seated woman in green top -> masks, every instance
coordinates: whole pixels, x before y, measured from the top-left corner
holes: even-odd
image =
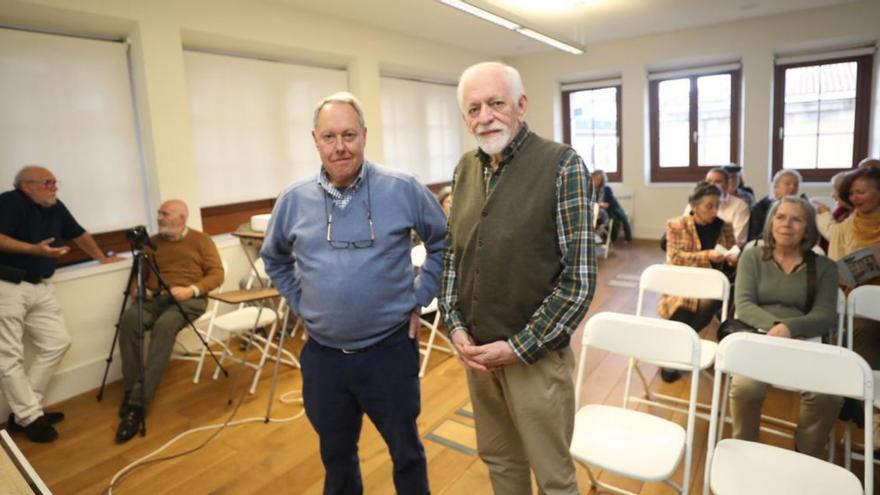
[[[816,255],[811,251],[818,238],[814,208],[801,197],[785,196],[771,206],[764,228],[765,245],[748,248],[740,258],[736,276],[735,297],[737,318],[749,325],[767,332],[771,337],[809,339],[824,335],[835,325],[838,275],[836,264],[826,257]],[[795,438],[796,448],[799,452],[818,457],[824,457],[826,443],[843,402],[840,397],[805,392],[801,394],[800,413]],[[761,408],[769,385],[741,376],[734,376],[731,384],[730,397],[734,438],[757,441],[760,423]],[[815,285],[811,305],[808,287],[808,274],[811,256],[815,261]]]

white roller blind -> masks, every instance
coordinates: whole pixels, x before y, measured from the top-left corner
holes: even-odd
[[[313,107],[320,99],[334,92],[348,89],[346,71],[187,51],[185,59],[192,113],[195,154],[202,206],[214,206],[275,197],[291,182],[317,172],[320,162],[311,137]]]
[[[10,190],[15,173],[25,164],[37,164],[51,169],[59,181],[58,197],[65,203],[83,227],[92,232],[103,232],[147,223],[148,211],[142,162],[137,138],[126,47],[123,43],[93,40],[5,29],[0,29],[0,167],[0,190]]]
[[[382,76],[381,85],[385,163],[390,167],[408,171],[416,175],[424,184],[450,181],[456,165],[464,149],[470,143],[464,139],[464,126],[458,106],[455,87],[441,84],[422,82]]]

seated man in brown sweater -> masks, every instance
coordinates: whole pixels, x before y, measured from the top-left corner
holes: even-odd
[[[143,381],[141,381],[141,344],[143,335],[138,323],[137,304],[131,304],[120,319],[119,340],[125,395],[120,411],[121,421],[116,433],[116,442],[121,443],[130,440],[137,432],[146,409],[154,396],[172,351],[177,333],[186,325],[186,319],[193,321],[206,311],[208,292],[222,284],[224,273],[218,251],[211,238],[206,234],[187,227],[188,210],[186,204],[179,200],[169,200],[162,204],[158,212],[159,234],[151,238],[157,248],[151,255],[171,292],[160,290],[158,281],[152,273],[145,273],[146,297],[143,303],[143,331],[151,330],[151,336],[143,366]],[[180,303],[186,318],[174,303],[175,299]]]

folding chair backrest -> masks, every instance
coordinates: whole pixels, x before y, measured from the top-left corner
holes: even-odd
[[[880,286],[872,285],[866,285],[854,289],[849,295],[847,299],[847,308],[848,314],[858,318],[866,318],[880,321]]]
[[[698,336],[689,325],[680,322],[609,312],[603,312],[590,317],[585,327],[582,342],[582,349],[576,389],[579,392],[585,369],[585,353],[589,347],[601,349],[612,353],[647,361],[661,361],[675,363],[691,367],[694,372],[699,372],[700,344]]]
[[[594,229],[598,226],[599,216],[600,218],[600,204],[595,200],[592,204],[592,225]]]
[[[848,349],[794,339],[786,339],[744,332],[731,334],[720,342],[715,362],[716,370],[726,373],[742,375],[774,386],[861,399],[873,399],[873,379],[871,369],[861,356]]]
[[[721,271],[709,268],[691,267],[662,264],[657,264],[647,267],[641,274],[639,284],[639,294],[637,304],[637,315],[642,315],[644,295],[646,291],[675,296],[690,298],[719,300],[723,302],[725,311],[722,313],[722,317],[726,316],[726,309],[730,286],[729,280]]]

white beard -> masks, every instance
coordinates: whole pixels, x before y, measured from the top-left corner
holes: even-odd
[[[480,137],[477,133],[476,137],[475,135],[479,148],[489,155],[499,155],[509,143],[511,139],[511,131],[506,127],[501,126],[501,127],[486,129],[477,129],[477,132],[484,132],[487,130],[497,130],[502,131],[499,133],[495,133],[485,138]]]

